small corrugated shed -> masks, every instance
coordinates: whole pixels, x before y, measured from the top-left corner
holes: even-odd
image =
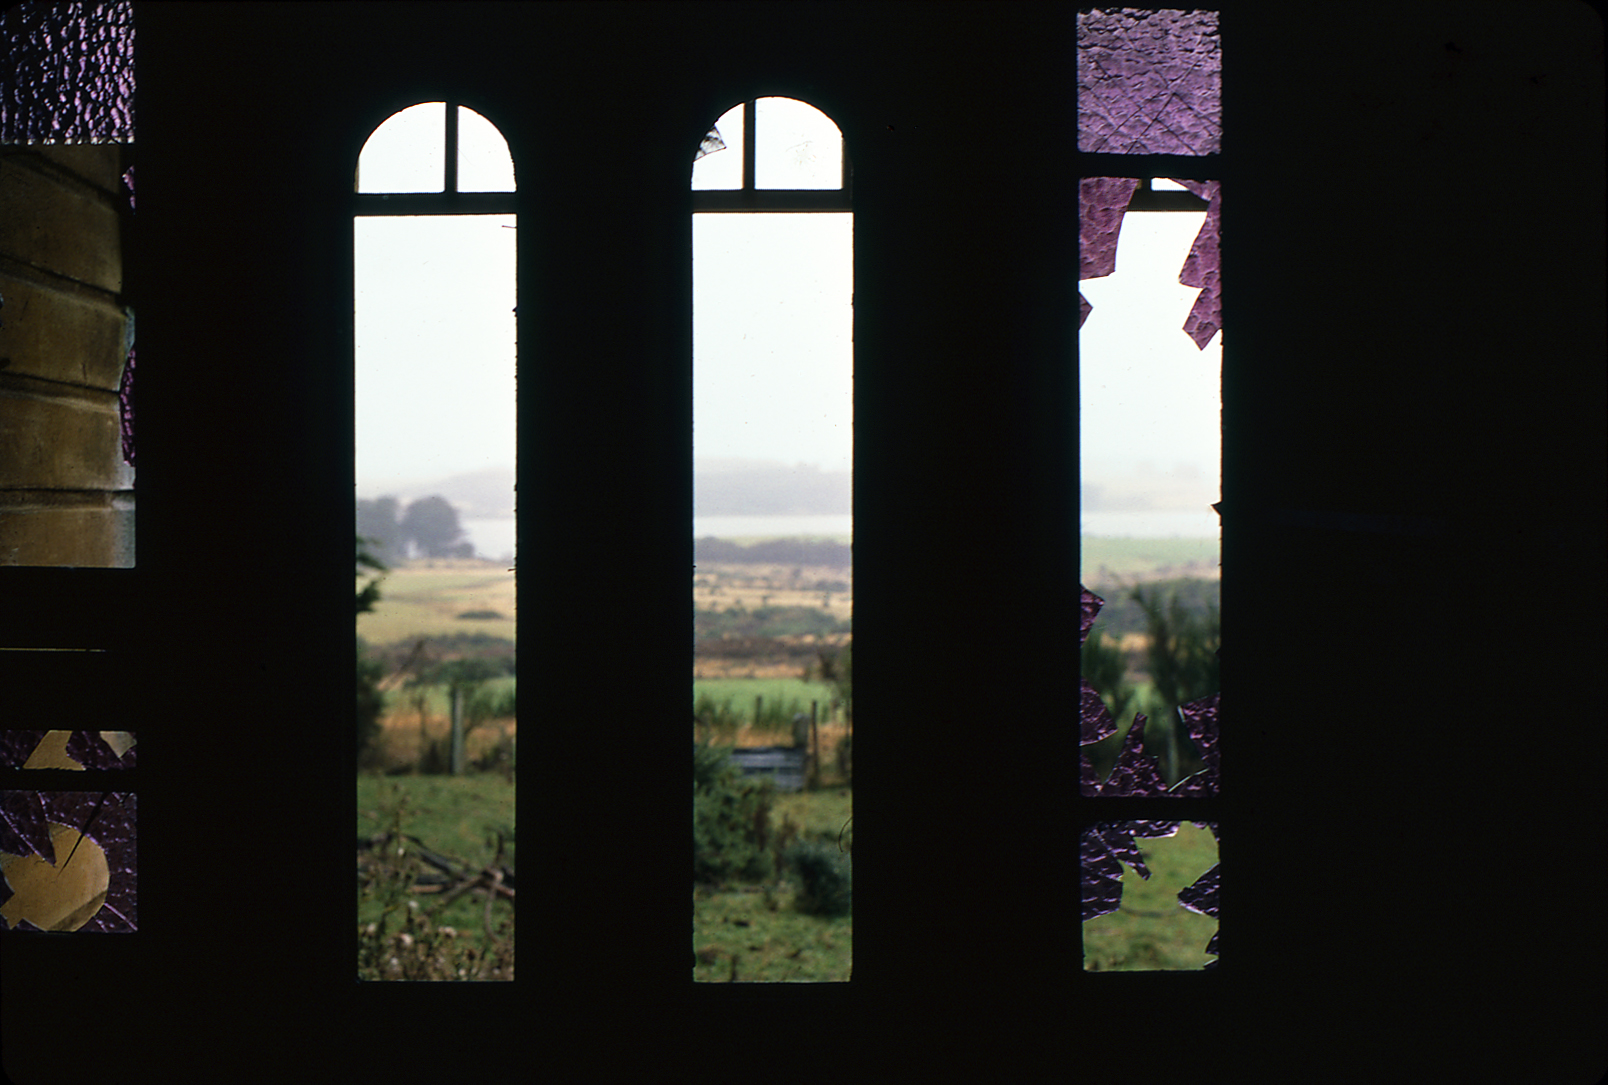
[[[745,777],[768,776],[778,791],[795,792],[804,790],[808,755],[806,747],[771,746],[734,749],[730,759],[740,767]]]

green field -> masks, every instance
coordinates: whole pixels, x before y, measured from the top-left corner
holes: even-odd
[[[509,640],[515,640],[515,601],[514,572],[504,565],[490,562],[456,560],[433,562],[413,562],[391,569],[379,582],[380,599],[372,611],[357,616],[356,633],[372,645],[390,645],[416,636],[462,633],[484,633]],[[467,611],[495,611],[501,617],[466,619],[457,616]]]
[[[1218,927],[1217,920],[1183,908],[1175,895],[1218,862],[1217,843],[1210,831],[1185,821],[1173,837],[1136,839],[1151,876],[1148,881],[1124,864],[1122,910],[1083,923],[1084,968],[1089,971],[1198,970],[1218,957],[1203,952]]]
[[[852,963],[852,916],[829,918],[800,913],[793,908],[797,889],[785,874],[772,884],[728,887],[720,890],[697,886],[694,891],[694,980],[701,982],[833,982],[849,980]],[[789,821],[799,826],[801,837],[837,842],[841,832],[844,845],[852,849],[852,824],[843,832],[852,810],[852,791],[834,788],[811,792],[777,794],[770,819],[773,832]]]
[[[399,832],[417,837],[430,851],[472,867],[494,863],[497,832],[503,835],[502,867],[515,868],[515,793],[513,784],[498,774],[472,774],[457,777],[443,776],[357,777],[359,838],[393,829],[393,813],[400,811]],[[457,951],[470,950],[494,959],[498,955],[486,935],[486,897],[470,892],[440,907],[433,893],[405,893],[388,911],[379,889],[359,890],[357,916],[360,929],[376,928],[363,936],[365,946],[394,945],[397,933],[409,925],[414,905],[420,918],[428,917],[429,929],[453,928]],[[513,920],[513,908],[510,901],[495,901],[490,912],[494,930]],[[364,979],[387,979],[379,971],[371,971]],[[510,926],[503,936],[513,938]]]
[[[1082,581],[1087,585],[1192,576],[1201,577],[1219,575],[1220,547],[1218,539],[1142,538],[1108,538],[1086,537],[1081,540],[1082,554]]]
[[[514,866],[515,787],[498,774],[482,773],[459,776],[395,776],[359,775],[357,779],[359,836],[375,834],[388,827],[387,814],[401,797],[407,800],[402,830],[421,838],[434,852],[480,864],[490,863],[496,846],[487,839],[500,829],[505,837],[504,865]]]
[[[426,698],[427,710],[432,717],[446,717],[450,711],[449,687],[445,684],[434,684],[426,686],[396,689],[385,693],[385,713],[405,718],[415,710],[412,697],[422,691]],[[511,675],[484,680],[477,689],[496,698],[515,687],[516,679]]]
[[[719,702],[731,697],[733,709],[746,718],[753,716],[755,696],[763,696],[766,707],[778,702],[786,706],[796,700],[804,713],[808,714],[811,700],[819,702],[820,722],[827,722],[830,703],[835,695],[832,687],[821,683],[805,682],[797,678],[724,678],[720,679],[698,679],[693,681],[693,698],[695,702],[704,693]]]

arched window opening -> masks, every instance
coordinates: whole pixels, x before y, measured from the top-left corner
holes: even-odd
[[[355,485],[358,562],[359,924],[360,979],[496,980],[513,978],[515,665],[516,243],[513,160],[502,136],[487,118],[454,102],[432,102],[399,111],[374,130],[361,151],[354,178]],[[401,879],[424,908],[428,931],[386,928],[385,886]],[[419,789],[450,797],[460,813],[435,823],[423,811],[397,826],[388,817],[399,787],[419,810]],[[432,932],[451,927],[476,954],[462,957],[423,952]]]
[[[853,229],[848,162],[841,133],[824,112],[792,98],[760,98],[727,110],[703,141],[693,164],[694,508],[694,981],[845,981],[851,975],[852,721],[851,681],[853,397]],[[754,922],[777,923],[776,933],[757,937],[722,921],[726,910],[750,898],[727,890],[742,883],[764,886],[777,905]],[[802,912],[822,918],[827,934],[803,953],[787,922]]]

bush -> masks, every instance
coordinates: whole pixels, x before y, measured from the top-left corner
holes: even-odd
[[[384,708],[384,696],[377,685],[385,673],[383,664],[367,655],[360,641],[356,650],[356,714],[358,758],[360,767],[369,767],[375,763],[378,753],[374,746],[382,730],[379,720]]]
[[[850,856],[839,851],[835,845],[819,841],[801,841],[788,848],[784,854],[784,863],[798,875],[800,886],[795,902],[796,909],[807,914],[831,917],[850,914],[852,906],[852,868]]]
[[[694,882],[704,884],[718,884],[729,881],[761,882],[774,876],[775,866],[769,850],[770,820],[774,789],[768,779],[756,783],[743,780],[741,771],[730,759],[730,748],[699,745],[694,750]]]

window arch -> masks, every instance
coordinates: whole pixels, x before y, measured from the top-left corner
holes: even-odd
[[[373,558],[382,565],[358,599],[359,766],[377,770],[410,763],[457,775],[469,764],[506,767],[507,793],[465,840],[423,840],[439,865],[420,879],[446,877],[449,900],[434,920],[485,937],[480,974],[449,976],[419,973],[428,963],[387,965],[370,937],[360,951],[359,976],[365,979],[512,979],[513,784],[515,616],[516,310],[516,207],[514,162],[501,132],[482,114],[451,100],[422,103],[396,112],[375,128],[359,153],[353,178],[355,477],[359,576],[374,576]],[[406,682],[417,688],[417,699],[391,701],[392,719],[406,711],[419,736],[417,747],[392,746],[379,722],[385,707],[378,690]],[[359,835],[378,859],[389,827],[375,816],[359,814]],[[447,651],[433,639],[462,632],[484,634],[468,654]],[[372,772],[359,777],[359,811],[375,812],[379,804],[363,791],[377,782]],[[376,921],[377,898],[367,894],[359,901],[359,923]],[[441,614],[431,616],[430,597],[446,601]]]
[[[849,635],[852,600],[853,253],[852,174],[841,131],[823,111],[797,99],[767,96],[729,108],[702,141],[690,170],[693,202],[694,700],[695,743],[746,747],[732,754],[746,775],[767,774],[783,792],[810,792],[833,779],[848,794],[852,722]],[[781,952],[773,962],[754,957],[715,917],[719,897],[695,888],[693,981],[848,980],[852,971],[848,953],[803,964]],[[833,938],[848,946],[847,897],[826,887],[848,885],[852,825],[844,824],[840,848],[824,847],[813,907],[841,929]],[[765,871],[724,869],[730,855],[702,845],[722,831],[716,803],[695,801],[695,881],[766,878]],[[716,677],[759,673],[756,660],[731,654],[733,621],[749,623],[744,640],[772,647],[767,662],[814,675],[809,688],[759,679],[735,694]],[[782,618],[808,622],[815,637],[808,659],[781,654]],[[848,805],[833,811],[847,822]]]

